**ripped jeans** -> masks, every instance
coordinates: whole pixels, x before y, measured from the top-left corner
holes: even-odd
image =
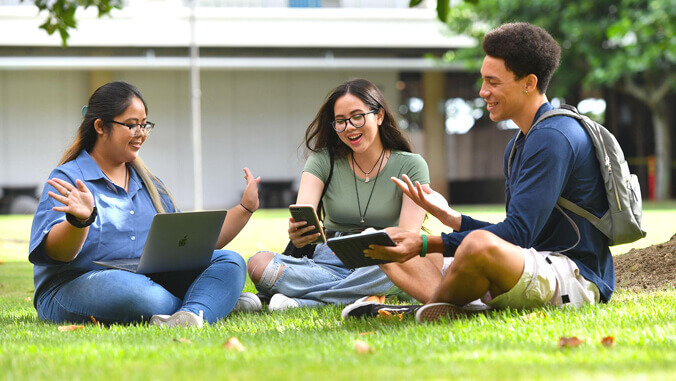
[[[393,284],[382,270],[377,266],[372,266],[355,269],[347,269],[340,260],[326,244],[319,244],[315,249],[313,260],[305,257],[300,259],[276,253],[264,271],[259,282],[255,285],[258,291],[269,296],[278,293],[283,294],[296,300],[300,306],[316,307],[325,304],[349,304],[364,296],[373,295],[395,295],[407,300],[411,298]]]

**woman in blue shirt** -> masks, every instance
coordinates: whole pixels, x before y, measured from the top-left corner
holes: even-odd
[[[154,214],[178,211],[170,192],[147,168],[137,155],[155,124],[147,120],[147,106],[138,89],[126,82],[111,82],[97,89],[90,99],[76,138],[49,177],[33,221],[28,259],[34,264],[35,306],[41,319],[54,322],[85,322],[93,318],[104,323],[127,323],[147,321],[160,326],[188,325],[201,326],[204,320],[211,323],[227,316],[233,309],[243,288],[246,275],[244,260],[235,252],[215,249],[210,266],[201,271],[187,271],[144,275],[119,270],[103,269],[92,261],[140,257]],[[257,188],[260,178],[254,178],[248,168],[244,169],[247,184],[241,203],[228,212],[217,242],[217,248],[222,248],[236,236],[259,205]]]

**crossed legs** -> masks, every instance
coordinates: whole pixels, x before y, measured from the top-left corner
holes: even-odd
[[[493,298],[508,291],[514,287],[522,275],[524,267],[524,258],[523,249],[504,240],[490,232],[482,230],[476,230],[466,236],[456,250],[455,258],[429,302],[442,302],[462,306],[482,297],[488,292]]]

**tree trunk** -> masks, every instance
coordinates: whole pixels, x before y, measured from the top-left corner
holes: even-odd
[[[670,195],[671,175],[671,140],[670,131],[668,123],[666,97],[659,102],[651,106],[655,139],[656,173],[656,196],[657,200],[661,201],[669,199]]]

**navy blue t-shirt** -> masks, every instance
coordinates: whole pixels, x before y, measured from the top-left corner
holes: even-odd
[[[524,248],[534,248],[539,251],[561,251],[573,246],[578,238],[570,223],[555,206],[558,198],[562,196],[600,218],[608,209],[605,189],[592,142],[585,130],[574,118],[556,115],[531,128],[526,136],[519,133],[507,144],[504,157],[504,172],[506,179],[506,219],[500,223],[492,224],[463,215],[460,231],[442,235],[445,245],[445,256],[453,256],[457,247],[470,231],[480,229],[488,230],[507,241]],[[615,287],[615,277],[613,261],[608,245],[608,239],[587,220],[571,212],[566,211],[580,229],[581,241],[576,247],[563,253],[574,261],[585,278],[597,285],[602,302],[609,301]],[[544,103],[535,115],[534,122],[545,112],[554,109],[550,103]],[[510,153],[514,144],[516,146],[509,176],[507,169]]]

